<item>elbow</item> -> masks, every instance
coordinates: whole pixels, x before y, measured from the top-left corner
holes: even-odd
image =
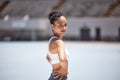
[[[67,62],[67,59],[66,58],[62,58],[61,57],[60,62]]]

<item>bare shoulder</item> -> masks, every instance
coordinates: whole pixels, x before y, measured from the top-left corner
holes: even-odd
[[[63,46],[64,44],[64,42],[62,40],[58,39],[53,42],[58,46]]]

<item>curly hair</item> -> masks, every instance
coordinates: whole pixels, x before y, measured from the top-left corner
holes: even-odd
[[[63,16],[62,12],[57,10],[53,10],[52,13],[51,11],[48,17],[50,21],[51,24],[54,24],[55,21],[62,16]]]

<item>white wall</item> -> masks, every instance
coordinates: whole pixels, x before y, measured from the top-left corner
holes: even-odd
[[[70,38],[70,36],[79,37],[80,35],[80,29],[84,27],[84,26],[88,26],[86,27],[90,28],[90,35],[91,37],[95,37],[96,34],[95,31],[97,27],[100,27],[101,31],[101,36],[103,37],[107,36],[111,37],[115,36],[114,37],[118,36],[118,28],[120,28],[120,18],[90,18],[86,17],[88,18],[67,18],[68,20],[68,31],[67,31],[65,36],[69,36]],[[46,18],[42,18],[38,19],[31,19],[27,21],[25,21],[21,19],[11,19],[7,21],[0,20],[0,29],[19,29],[17,30],[22,29],[33,29],[42,30],[42,34],[40,34],[44,36],[49,35],[51,35],[50,25],[48,19]]]
[[[67,33],[66,34],[66,35],[71,36],[79,36],[80,34],[80,28],[82,28],[86,25],[89,29],[90,27],[90,34],[93,38],[95,35],[95,31],[97,27],[100,27],[101,31],[101,36],[117,36],[118,34],[118,28],[120,28],[120,18],[68,18],[68,28],[69,28]]]

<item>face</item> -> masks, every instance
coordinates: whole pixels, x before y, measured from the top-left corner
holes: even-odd
[[[57,18],[59,19],[55,21],[53,25],[52,23],[52,28],[54,35],[58,35],[63,36],[65,33],[67,29],[67,21],[65,17],[63,16],[59,17],[61,18]]]

